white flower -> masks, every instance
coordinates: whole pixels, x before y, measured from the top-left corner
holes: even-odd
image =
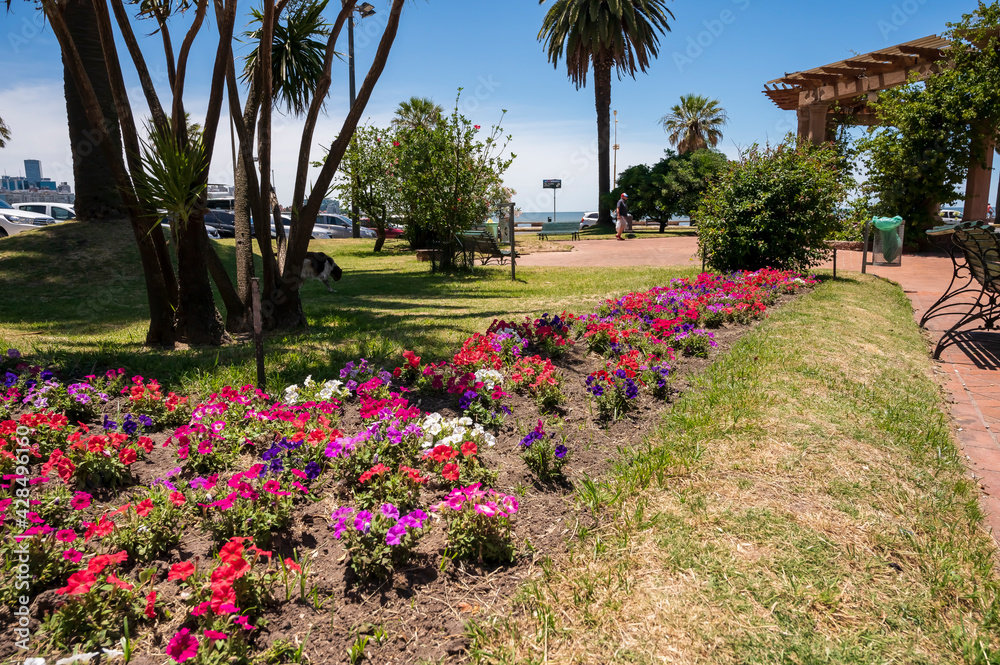
[[[304,381],[304,386],[307,387],[311,387],[316,384],[314,380],[313,382],[311,375],[308,375]]]
[[[289,404],[294,404],[298,401],[299,397],[299,387],[297,384],[293,384],[285,389],[284,394],[284,401]]]

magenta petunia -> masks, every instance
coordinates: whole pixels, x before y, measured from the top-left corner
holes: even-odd
[[[77,492],[70,502],[71,507],[75,510],[82,510],[90,506],[91,502],[91,495],[85,492]]]
[[[191,634],[189,628],[183,628],[173,636],[168,644],[166,651],[167,655],[173,659],[176,663],[181,663],[192,658],[197,654],[199,644],[197,639]]]
[[[68,529],[64,529],[58,531],[55,536],[58,541],[63,542],[69,543],[74,541],[78,537],[75,531]]]
[[[228,638],[228,634],[213,630],[209,629],[204,630],[204,635],[210,639],[217,640],[224,640]]]
[[[63,552],[63,558],[74,563],[79,563],[82,559],[83,553],[78,551],[74,549],[68,549]]]

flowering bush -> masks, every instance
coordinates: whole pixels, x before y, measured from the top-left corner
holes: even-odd
[[[518,512],[519,504],[515,497],[498,493],[493,490],[482,490],[479,483],[466,487],[453,489],[449,495],[432,509],[443,516],[447,525],[448,552],[454,557],[501,563],[512,561],[514,552],[511,517]]]
[[[554,433],[547,435],[544,428],[544,422],[539,419],[535,428],[522,438],[519,444],[522,456],[528,466],[540,480],[547,481],[563,475],[563,468],[570,458],[569,451],[564,441],[558,444],[554,442]]]
[[[414,546],[423,532],[428,515],[420,510],[414,510],[402,516],[397,506],[386,503],[373,512],[342,506],[331,514],[331,526],[337,539],[342,539],[350,556],[349,567],[362,579],[383,578],[391,574],[393,567],[409,560]]]
[[[496,370],[488,369],[480,369],[473,376],[475,382],[464,390],[459,398],[459,407],[466,416],[486,427],[494,427],[499,425],[503,422],[504,416],[510,414],[510,409],[502,404],[501,400],[508,395],[501,389],[504,379],[503,374]]]
[[[183,535],[183,506],[188,503],[185,495],[179,492],[170,492],[166,487],[155,489],[145,498],[126,505],[126,510],[121,513],[116,521],[115,528],[102,543],[106,548],[125,550],[133,560],[141,562],[151,561],[167,552],[179,543]]]
[[[625,368],[620,368],[611,372],[607,370],[600,370],[589,375],[586,381],[586,389],[593,397],[596,402],[600,418],[612,421],[618,420],[638,405],[639,390],[636,375],[633,371]]]
[[[121,394],[127,397],[130,410],[134,413],[141,413],[151,417],[157,423],[165,426],[178,425],[186,421],[191,412],[187,405],[188,398],[169,392],[164,398],[159,384],[155,379],[147,381],[142,376],[133,376],[132,385],[121,388]]]
[[[285,486],[276,479],[265,479],[263,464],[256,464],[249,469],[235,474],[220,488],[215,478],[192,480],[192,487],[196,489],[195,501],[201,509],[205,525],[218,542],[237,537],[248,536],[262,544],[268,544],[273,533],[287,526],[290,521],[294,494],[306,494],[308,489],[295,481]]]
[[[673,336],[673,341],[676,346],[681,349],[684,355],[702,358],[707,358],[710,348],[716,347],[717,343],[714,339],[714,334],[706,330],[694,328],[693,325],[682,326],[682,329]]]
[[[67,436],[65,450],[60,448],[54,449],[41,467],[41,476],[46,477],[54,471],[65,484],[74,482],[78,485],[116,487],[130,477],[129,467],[153,449],[153,441],[147,436],[133,437],[137,430],[132,428],[132,434],[110,431],[105,434],[91,434],[88,426],[82,425]]]
[[[517,391],[527,391],[535,397],[536,404],[543,410],[548,410],[553,408],[564,401],[565,397],[560,388],[562,377],[551,361],[536,355],[531,357],[518,360],[514,365],[509,378]]]

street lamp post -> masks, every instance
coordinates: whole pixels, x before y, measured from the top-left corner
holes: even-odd
[[[353,12],[348,21],[348,51],[349,73],[349,111],[353,109],[356,99],[355,66],[354,59],[354,21]],[[356,193],[352,191],[351,203],[352,223],[352,237],[360,238],[359,210],[356,200]],[[366,18],[376,14],[374,6],[366,1],[353,10],[358,12],[361,18]],[[353,0],[343,0],[345,4]],[[352,189],[357,187],[357,182]]]
[[[615,125],[614,136],[615,143],[613,145],[614,154],[613,179],[613,185],[617,179],[617,152],[619,148],[619,144],[617,142],[617,126],[618,122],[617,117],[617,110],[614,110],[614,121]]]

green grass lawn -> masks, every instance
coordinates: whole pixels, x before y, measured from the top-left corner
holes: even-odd
[[[568,554],[542,563],[542,574],[522,590],[512,616],[481,621],[471,627],[474,660],[489,663],[1000,663],[1000,612],[995,542],[982,528],[976,485],[958,455],[927,358],[929,352],[914,323],[909,302],[897,285],[859,275],[824,283],[813,292],[774,313],[703,374],[679,400],[643,449],[627,451],[611,477],[577,487],[578,505],[596,515],[597,528],[578,526]]]
[[[432,274],[428,263],[418,263],[403,241],[390,241],[379,255],[371,252],[373,241],[367,240],[314,241],[310,248],[333,256],[346,273],[331,295],[320,282],[309,281],[302,292],[310,330],[270,335],[266,341],[268,386],[271,391],[310,375],[328,377],[347,362],[362,356],[391,367],[398,363],[405,348],[432,359],[452,355],[466,336],[484,330],[495,318],[520,319],[527,315],[566,310],[585,313],[605,297],[662,284],[673,277],[692,274],[690,268],[518,268],[516,282],[511,282],[509,267],[486,266],[469,275],[449,276]],[[160,379],[172,388],[196,393],[223,385],[253,383],[252,344],[234,344],[220,348],[165,351],[143,347],[148,314],[141,271],[131,229],[125,224],[91,224],[75,222],[0,240],[0,347],[18,347],[75,372],[89,373],[92,368],[125,366],[129,371]],[[236,264],[233,240],[216,243],[226,265]],[[544,249],[534,244],[528,251]]]

